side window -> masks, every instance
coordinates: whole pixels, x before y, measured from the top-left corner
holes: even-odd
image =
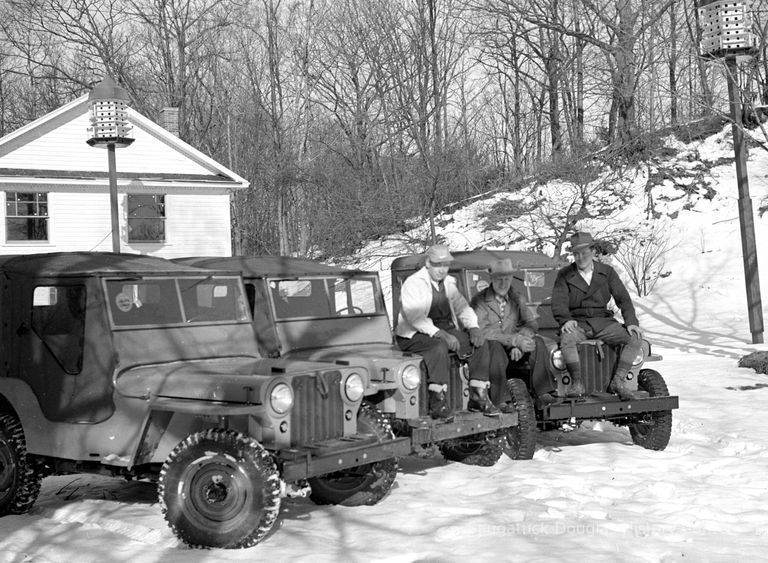
[[[38,286],[34,288],[31,321],[33,331],[43,342],[65,371],[70,374],[79,374],[82,368],[84,333],[86,309],[86,288],[80,284],[72,286]]]
[[[47,193],[6,192],[6,241],[48,241],[48,210]]]
[[[165,242],[165,200],[163,195],[128,194],[128,236],[129,242],[151,242],[156,243]]]

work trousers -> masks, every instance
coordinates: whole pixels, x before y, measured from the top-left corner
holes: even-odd
[[[448,384],[450,380],[450,352],[445,342],[438,338],[434,338],[422,333],[416,333],[412,338],[397,336],[396,341],[401,350],[422,355],[427,374],[427,380],[429,384]],[[479,348],[472,347],[467,332],[456,329],[446,330],[459,340],[461,346],[458,354],[460,358],[467,358],[469,373],[470,378],[485,381],[489,381],[490,351],[488,340]]]

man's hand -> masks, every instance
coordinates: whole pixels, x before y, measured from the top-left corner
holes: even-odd
[[[480,329],[477,326],[468,330],[469,334],[469,338],[472,345],[477,348],[481,347],[485,342],[486,340]]]
[[[575,331],[578,327],[578,322],[574,320],[570,320],[565,322],[561,329],[562,333],[571,333]]]
[[[631,336],[635,336],[639,339],[643,339],[643,332],[641,328],[639,326],[635,325],[627,325],[627,330]]]
[[[434,334],[434,337],[440,339],[445,342],[449,350],[453,352],[458,352],[460,348],[460,343],[458,339],[453,335],[443,330],[439,330],[438,332]]]
[[[524,334],[517,334],[514,339],[513,346],[518,349],[523,353],[533,352],[535,349],[535,342],[533,338]]]
[[[515,362],[521,359],[524,354],[522,350],[520,348],[514,347],[515,348],[511,348],[509,355],[510,359]]]

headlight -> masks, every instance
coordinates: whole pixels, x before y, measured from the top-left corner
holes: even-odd
[[[421,378],[421,371],[418,366],[411,364],[404,369],[401,375],[401,381],[406,390],[412,391],[418,388]]]
[[[358,373],[353,373],[344,381],[344,388],[345,394],[348,400],[354,402],[358,401],[363,396],[364,390],[364,383],[362,378]]]
[[[645,357],[645,353],[643,349],[641,347],[641,349],[633,360],[632,363],[633,366],[638,366],[644,362]]]
[[[280,415],[287,413],[292,408],[294,400],[292,389],[287,385],[283,383],[279,383],[273,387],[270,393],[269,400],[271,408]]]
[[[558,370],[566,370],[566,363],[561,349],[557,349],[552,351],[551,356],[551,360],[554,367]]]

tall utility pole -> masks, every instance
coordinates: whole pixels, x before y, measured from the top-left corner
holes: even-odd
[[[744,141],[737,57],[751,57],[755,52],[755,38],[751,31],[752,25],[749,2],[728,0],[702,0],[697,3],[699,21],[702,28],[701,56],[724,60],[728,87],[738,190],[738,206],[749,323],[753,344],[763,343],[763,333],[764,329],[752,203],[750,198],[747,168],[747,151]]]

